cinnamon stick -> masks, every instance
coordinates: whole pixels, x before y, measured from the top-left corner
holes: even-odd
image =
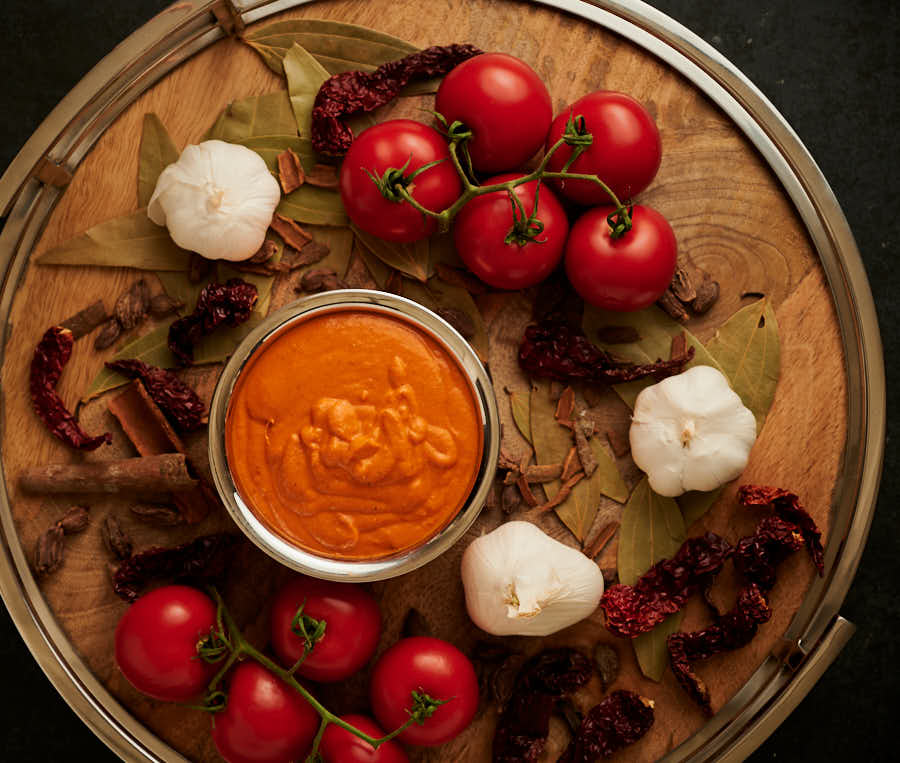
[[[76,493],[81,494],[134,492],[156,494],[165,494],[194,487],[199,483],[188,471],[185,455],[178,453],[169,453],[160,455],[114,460],[80,463],[49,464],[27,468],[20,474],[19,483],[23,490],[36,493]]]

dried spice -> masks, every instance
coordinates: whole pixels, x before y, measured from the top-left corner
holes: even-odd
[[[628,436],[622,434],[615,430],[607,429],[605,433],[613,453],[616,458],[623,458],[630,450],[630,442]]]
[[[165,317],[179,310],[185,306],[184,302],[174,299],[165,293],[161,293],[152,297],[150,301],[149,310],[150,314],[155,318],[160,318]]]
[[[206,409],[196,392],[170,371],[145,364],[138,360],[119,360],[105,363],[106,367],[131,379],[140,379],[148,394],[156,404],[174,423],[180,431],[193,431],[203,426]]]
[[[472,295],[479,295],[484,294],[488,291],[488,287],[484,283],[471,273],[463,269],[453,267],[444,263],[436,263],[435,268],[435,273],[440,280],[450,285],[459,287],[464,289]]]
[[[135,504],[130,507],[131,513],[140,521],[149,525],[165,527],[175,526],[184,523],[184,518],[181,513],[167,506],[148,504]]]
[[[571,429],[573,425],[572,421],[575,401],[573,387],[566,387],[561,394],[558,401],[554,417],[558,423]]]
[[[620,669],[620,661],[618,653],[614,646],[600,641],[595,647],[593,656],[595,667],[600,678],[603,692],[606,692],[618,677]]]
[[[333,270],[321,268],[323,269],[312,269],[303,274],[300,283],[295,289],[296,292],[303,292],[314,293],[347,288],[347,285]]]
[[[193,347],[203,337],[211,333],[222,324],[234,327],[246,322],[259,297],[256,287],[238,278],[232,278],[224,284],[213,282],[202,289],[194,312],[173,322],[168,331],[168,347],[181,365],[191,365],[193,361]]]
[[[575,447],[581,467],[584,472],[586,477],[591,477],[596,470],[598,465],[593,449],[586,436],[583,430],[580,426],[575,426],[573,429],[576,443]]]
[[[821,534],[814,520],[802,506],[797,495],[788,491],[775,487],[752,485],[742,485],[738,491],[738,499],[743,506],[770,506],[778,517],[794,524],[800,529],[817,571],[822,575],[824,570],[824,551],[821,541]]]
[[[557,701],[573,693],[589,681],[593,673],[591,662],[582,654],[572,649],[561,648],[543,651],[527,661],[522,667],[514,683],[513,691],[498,721],[493,740],[492,759],[495,763],[517,763],[537,761],[543,751],[549,731],[550,717]]]
[[[605,547],[615,535],[619,528],[620,523],[615,521],[609,523],[602,528],[591,542],[584,549],[584,554],[593,560]]]
[[[652,376],[657,379],[680,373],[687,362],[693,358],[694,348],[690,348],[684,358],[673,361],[658,361],[641,365],[616,361],[610,355],[591,344],[582,332],[562,322],[550,318],[528,327],[519,349],[519,362],[522,368],[533,376],[567,382],[581,380],[595,383],[616,384]]]
[[[564,481],[557,493],[550,499],[538,507],[538,511],[545,512],[557,507],[567,499],[575,486],[584,478],[583,472],[579,472],[565,481]]]
[[[630,691],[621,690],[613,693],[585,714],[580,727],[564,754],[560,757],[558,763],[592,763],[599,758],[609,757],[618,750],[636,742],[646,734],[654,722],[653,702]]]
[[[52,433],[64,442],[81,450],[93,450],[105,443],[110,444],[113,437],[108,432],[93,438],[82,430],[57,393],[55,389],[63,370],[71,355],[74,339],[71,331],[55,325],[47,330],[36,348],[31,362],[29,384],[33,409]]]
[[[692,310],[699,315],[706,313],[715,303],[719,299],[720,289],[718,281],[713,280],[706,276],[696,290],[697,294],[691,305]]]
[[[674,274],[669,288],[678,300],[686,304],[692,302],[697,296],[697,292],[689,273],[681,267],[677,267]]]
[[[279,246],[274,240],[267,238],[263,242],[257,252],[243,263],[254,264],[262,264],[267,262],[272,259],[279,250]]]
[[[312,236],[297,223],[276,212],[273,217],[270,226],[285,242],[289,246],[297,250],[301,250],[312,240]]]
[[[751,584],[740,591],[735,607],[723,615],[712,625],[706,629],[690,633],[680,632],[672,634],[666,639],[672,670],[680,685],[708,716],[712,715],[709,690],[693,669],[693,663],[723,652],[740,648],[749,643],[757,632],[759,625],[769,620],[771,612],[764,596],[757,585]]]
[[[632,326],[607,325],[598,328],[596,333],[598,339],[601,343],[610,345],[634,343],[640,341],[640,335],[636,328]]]
[[[80,533],[86,529],[89,523],[89,511],[88,507],[82,506],[74,506],[61,518],[57,524],[62,528],[64,534],[69,535]]]
[[[131,556],[133,549],[133,542],[123,529],[115,516],[110,514],[105,518],[101,528],[101,535],[105,546],[114,557],[121,561],[127,559]]]
[[[116,318],[109,318],[103,325],[94,342],[94,348],[97,350],[103,350],[110,346],[118,339],[122,332],[121,326]]]
[[[516,484],[505,485],[501,493],[501,509],[506,514],[510,514],[520,507],[522,500],[522,496]]]
[[[317,162],[306,176],[306,183],[311,186],[334,189],[338,188],[338,177],[337,168],[333,165],[318,163]]]
[[[292,149],[286,149],[278,154],[276,159],[277,163],[279,180],[283,193],[288,194],[302,186],[305,180],[305,173],[299,157]]]
[[[688,320],[690,316],[682,303],[673,292],[671,288],[667,288],[655,303],[671,318],[679,322],[684,322]]]
[[[474,321],[471,316],[459,309],[450,307],[435,307],[433,311],[448,323],[465,339],[470,339],[474,336],[476,331]]]
[[[633,638],[652,629],[668,617],[682,609],[692,594],[711,582],[733,550],[728,541],[713,533],[708,533],[702,537],[688,538],[672,558],[657,562],[632,585],[617,584],[604,592],[600,605],[606,615],[607,627],[614,635],[624,638]]]
[[[143,278],[132,284],[130,288],[121,294],[114,305],[114,316],[124,331],[130,331],[142,323],[149,313],[151,296],[149,286]]]
[[[378,285],[365,262],[356,249],[352,253],[343,279],[349,288],[360,289],[377,289]]]
[[[527,480],[524,475],[520,475],[515,483],[523,499],[528,506],[533,507],[537,506],[539,502],[532,492]]]
[[[770,590],[776,582],[776,568],[786,558],[804,545],[803,535],[797,526],[776,516],[764,518],[759,524],[754,534],[741,539],[735,548],[734,557],[735,567],[745,579],[756,584],[763,590]]]
[[[687,351],[687,340],[684,332],[681,332],[672,337],[670,348],[670,359],[674,360],[684,357]]]
[[[101,299],[85,308],[59,324],[62,328],[67,329],[72,333],[73,340],[76,340],[90,333],[108,319],[107,311]]]
[[[473,46],[455,44],[447,46],[436,46],[381,65],[374,72],[350,71],[334,75],[324,82],[315,98],[312,114],[312,142],[315,152],[324,155],[343,155],[348,150],[353,139],[353,133],[343,120],[354,114],[371,111],[393,100],[409,82],[444,75],[459,64],[482,52]]]
[[[38,578],[46,576],[56,571],[62,565],[64,546],[64,532],[61,526],[55,524],[39,536],[35,549],[34,562],[34,568],[35,574]]]
[[[203,281],[208,275],[212,267],[212,262],[193,251],[190,256],[188,278],[191,283],[197,284]]]
[[[580,469],[580,463],[577,457],[577,450],[573,445],[569,450],[562,464],[562,469],[560,478],[562,481],[566,481],[572,478]]]
[[[217,533],[200,537],[179,546],[166,548],[155,547],[134,555],[121,563],[113,577],[113,589],[116,594],[127,601],[132,602],[138,597],[143,587],[151,581],[161,579],[190,582],[196,585],[208,584],[221,577],[226,569],[228,553],[237,541],[237,536],[225,533]]]

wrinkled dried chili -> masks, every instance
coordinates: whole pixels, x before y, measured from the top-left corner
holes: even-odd
[[[65,366],[70,358],[74,341],[72,331],[57,325],[48,329],[37,346],[31,363],[29,384],[32,405],[36,413],[55,436],[70,445],[81,450],[93,450],[105,443],[110,444],[113,438],[109,432],[93,437],[89,436],[82,430],[57,393],[55,388]]]
[[[691,347],[683,357],[641,365],[617,361],[609,354],[592,344],[581,331],[551,316],[527,327],[519,349],[519,364],[530,375],[566,382],[582,380],[594,383],[616,384],[652,376],[658,379],[680,373],[695,353]]]
[[[679,683],[689,695],[701,708],[706,715],[712,715],[709,689],[694,671],[692,664],[722,652],[738,649],[749,643],[755,635],[760,625],[770,619],[771,611],[759,587],[752,583],[740,591],[735,607],[720,617],[708,628],[694,632],[678,632],[667,636],[667,646],[672,670]]]
[[[804,542],[802,534],[797,526],[778,517],[765,517],[759,524],[754,534],[741,539],[736,546],[733,559],[735,567],[747,581],[754,583],[764,590],[770,590],[776,582],[776,567],[788,556],[803,546]]]
[[[155,547],[134,555],[122,562],[113,576],[113,589],[116,594],[127,601],[132,602],[137,599],[143,587],[152,580],[163,579],[175,581],[185,581],[200,585],[209,583],[221,578],[226,568],[228,552],[238,540],[237,536],[226,533],[217,533],[200,537],[179,546],[166,548]]]
[[[630,691],[620,690],[611,694],[585,714],[580,727],[563,755],[558,759],[558,763],[592,763],[599,758],[607,758],[624,747],[636,742],[645,735],[654,722],[653,702]]]
[[[352,132],[343,119],[357,113],[368,112],[393,100],[409,82],[444,75],[460,63],[482,52],[476,47],[466,44],[454,44],[446,46],[434,46],[397,60],[387,62],[371,72],[351,71],[335,74],[323,83],[317,94],[312,112],[311,137],[314,150],[321,155],[343,155],[348,150],[353,139]]]
[[[618,584],[611,586],[604,592],[600,605],[606,615],[607,627],[614,635],[625,638],[632,638],[651,630],[669,616],[683,608],[692,594],[709,585],[733,550],[725,539],[713,533],[708,533],[704,536],[687,539],[672,558],[660,561],[648,570],[633,586]]]
[[[222,324],[234,327],[246,321],[258,299],[256,286],[235,277],[224,284],[213,282],[202,289],[193,313],[175,321],[170,326],[168,336],[168,346],[180,364],[191,365],[193,361],[193,347],[202,337],[211,333]]]
[[[511,696],[498,721],[493,741],[492,756],[494,763],[529,763],[537,761],[543,751],[549,732],[549,725],[556,701],[571,694],[589,681],[593,673],[593,668],[589,659],[574,649],[561,648],[543,651],[529,660],[523,665],[516,678]]]
[[[743,506],[771,506],[778,517],[797,526],[803,537],[817,571],[822,575],[824,570],[824,551],[821,541],[821,533],[812,517],[802,506],[797,495],[779,488],[755,485],[744,485],[739,488],[738,498]]]
[[[183,431],[195,430],[203,425],[205,406],[194,390],[169,371],[149,365],[138,360],[126,360],[106,362],[106,367],[132,379],[140,379],[151,398],[162,411],[173,421],[177,428]]]

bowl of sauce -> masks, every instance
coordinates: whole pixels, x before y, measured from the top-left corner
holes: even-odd
[[[378,580],[408,572],[430,561],[455,543],[474,521],[485,501],[495,473],[500,435],[496,400],[486,371],[471,347],[450,325],[421,305],[393,294],[363,290],[339,290],[307,297],[269,316],[239,346],[223,370],[210,406],[209,453],[215,486],[233,519],[249,538],[277,561],[306,574],[333,580]]]

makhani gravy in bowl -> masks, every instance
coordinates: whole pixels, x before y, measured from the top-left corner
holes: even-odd
[[[306,573],[334,579],[377,579],[407,572],[435,557],[462,535],[481,510],[494,473],[500,439],[495,399],[485,370],[467,343],[445,321],[419,305],[394,295],[369,291],[336,291],[307,298],[271,316],[248,336],[223,371],[210,410],[210,459],[216,485],[230,513],[250,539],[280,561]]]

